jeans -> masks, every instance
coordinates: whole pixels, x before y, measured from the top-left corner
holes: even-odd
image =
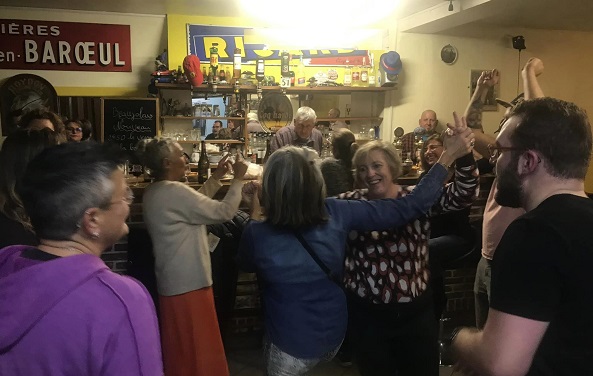
[[[332,360],[335,356],[340,348],[341,344],[331,351],[319,358],[305,359],[293,357],[289,354],[284,352],[272,343],[270,341],[266,336],[264,339],[264,363],[267,376],[291,376],[302,375],[309,371],[320,362]]]
[[[483,329],[488,316],[490,297],[491,273],[491,260],[482,257],[477,266],[474,288],[475,307],[476,327],[479,329]]]

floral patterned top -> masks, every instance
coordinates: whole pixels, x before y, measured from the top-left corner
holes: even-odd
[[[430,236],[430,224],[429,217],[446,211],[462,209],[471,205],[479,192],[479,174],[474,158],[470,154],[456,160],[455,179],[446,185],[440,198],[426,216],[417,219],[404,226],[385,231],[372,231],[368,232],[350,231],[348,239],[348,248],[346,252],[344,282],[345,288],[357,296],[371,301],[376,304],[399,303],[408,303],[418,297],[427,289],[430,273],[428,267],[428,240]],[[367,199],[367,189],[360,189],[338,195],[342,199]],[[411,192],[415,186],[402,186],[397,197],[402,197]]]

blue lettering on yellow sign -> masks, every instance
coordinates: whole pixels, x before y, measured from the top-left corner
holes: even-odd
[[[267,50],[263,44],[248,44],[244,43],[244,31],[250,28],[205,25],[197,25],[187,24],[188,33],[189,53],[197,56],[202,61],[208,61],[210,56],[210,49],[214,43],[218,43],[219,62],[226,63],[233,63],[234,48],[240,48],[242,52],[242,62],[252,62],[260,58],[268,61],[273,64],[280,64],[280,50]],[[365,50],[307,50],[291,51],[294,57],[302,54],[303,58],[322,57],[359,56],[366,56],[368,52]]]

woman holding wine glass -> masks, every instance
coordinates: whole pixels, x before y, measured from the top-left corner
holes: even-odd
[[[240,158],[232,165],[234,177],[224,198],[220,201],[211,198],[222,185],[219,181],[231,167],[226,156],[221,160],[212,175],[198,191],[181,182],[186,172],[187,160],[179,143],[171,139],[154,138],[141,141],[138,145],[138,154],[145,167],[150,168],[155,181],[146,188],[143,198],[144,219],[153,243],[161,325],[165,374],[178,376],[225,375],[229,373],[216,315],[212,290],[211,262],[207,237],[206,225],[222,223],[231,220],[238,209],[241,199],[242,180],[248,165]]]

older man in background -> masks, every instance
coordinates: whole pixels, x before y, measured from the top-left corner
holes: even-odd
[[[306,146],[312,148],[320,155],[322,150],[323,140],[322,134],[319,130],[315,129],[315,125],[317,117],[315,112],[311,107],[303,106],[298,109],[295,117],[293,123],[286,126],[277,131],[272,139],[270,144],[272,153],[281,147],[289,145],[298,146]]]
[[[423,111],[419,120],[418,121],[419,126],[412,132],[405,134],[402,138],[402,154],[405,159],[406,153],[410,153],[411,158],[414,162],[418,162],[415,155],[415,138],[416,134],[424,140],[436,133],[436,128],[438,125],[438,119],[435,111],[428,109]]]

